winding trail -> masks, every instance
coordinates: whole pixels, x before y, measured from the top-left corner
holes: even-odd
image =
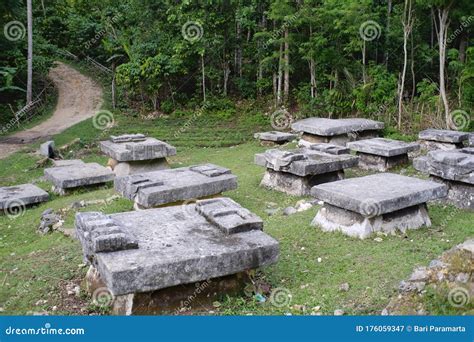
[[[45,121],[29,129],[4,137],[0,137],[0,160],[20,150],[28,144],[38,141],[45,140],[86,119],[94,116],[95,112],[99,110],[102,104],[102,89],[93,80],[77,71],[73,68],[61,62],[56,62],[54,67],[49,71],[49,77],[55,85],[58,91],[58,102],[55,110],[52,116]]]

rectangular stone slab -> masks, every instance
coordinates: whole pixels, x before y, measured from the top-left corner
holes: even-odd
[[[442,142],[451,143],[460,143],[465,141],[469,139],[469,133],[450,130],[432,129],[429,129],[419,132],[419,139],[426,140]]]
[[[11,207],[25,206],[29,205],[48,201],[49,195],[47,192],[32,184],[22,184],[20,185],[11,186],[5,187],[0,187],[0,211]]]
[[[279,254],[279,245],[277,241],[263,232],[260,224],[255,225],[255,229],[229,234],[224,233],[220,227],[212,223],[197,211],[195,203],[184,206],[177,206],[107,215],[109,219],[126,231],[137,244],[139,248],[94,253],[92,261],[110,291],[115,295],[145,292],[238,273],[243,271],[273,264],[277,261]],[[84,236],[89,213],[77,213],[76,218],[76,231],[82,244],[88,243]],[[219,219],[226,220],[222,215]]]
[[[78,159],[73,159],[69,160],[53,160],[52,162],[54,167],[72,166],[76,166],[80,167],[85,164],[82,160]]]
[[[308,149],[303,148],[287,151],[272,149],[268,150],[264,153],[255,154],[255,164],[271,169],[275,171],[284,172],[302,176],[321,174],[337,171],[356,166],[358,161],[357,157],[350,155],[335,155]]]
[[[446,186],[430,181],[389,173],[381,173],[362,177],[354,178],[318,185],[312,188],[311,194],[315,197],[334,206],[355,212],[365,216],[374,216],[392,212],[420,204],[443,197],[447,195],[447,190]]]
[[[148,208],[164,204],[180,201],[205,197],[236,189],[237,187],[237,177],[228,169],[211,164],[204,164],[195,166],[164,170],[157,171],[123,177],[117,177],[114,182],[116,191],[120,193],[125,197],[132,200],[141,205]]]
[[[415,143],[408,143],[401,141],[383,138],[374,138],[372,139],[368,139],[351,142],[347,143],[347,147],[354,151],[359,152],[381,156],[390,157],[408,153],[414,151],[419,150],[420,145]]]
[[[323,136],[331,136],[345,134],[355,132],[370,130],[380,130],[384,128],[384,123],[371,120],[358,118],[338,119],[319,118],[313,117],[315,118],[309,118],[298,121],[292,124],[292,129],[299,132],[303,132]]]
[[[111,170],[96,163],[85,163],[82,165],[76,165],[48,168],[44,170],[45,178],[53,183],[57,188],[64,189],[73,188],[83,186],[105,183],[114,180],[114,175]]]
[[[254,138],[262,140],[278,142],[282,142],[291,141],[295,139],[296,139],[297,135],[289,133],[276,131],[271,131],[267,132],[262,132],[256,133],[254,134]]]
[[[414,168],[422,172],[442,178],[446,180],[452,180],[470,184],[474,184],[474,152],[472,148],[466,148],[462,149],[451,150],[447,151],[439,150],[429,152],[426,156],[419,157],[414,159],[413,164]]]
[[[119,143],[115,143],[112,141],[101,141],[100,144],[101,151],[117,161],[138,161],[156,159],[176,155],[176,148],[162,141],[152,138],[146,138],[145,140],[135,141],[127,141]]]
[[[309,149],[313,150],[327,153],[337,155],[345,154],[349,154],[350,153],[350,149],[349,148],[333,144],[327,143],[315,143],[309,145]]]

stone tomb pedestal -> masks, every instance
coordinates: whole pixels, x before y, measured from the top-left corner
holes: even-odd
[[[182,201],[193,200],[221,194],[222,192],[237,189],[237,177],[231,173],[231,170],[212,164],[203,164],[194,166],[150,172],[145,174],[132,175],[123,177],[117,177],[114,182],[116,191],[126,198],[132,200],[137,204],[138,208],[150,208],[158,206]]]
[[[364,239],[377,232],[392,233],[398,230],[404,232],[408,229],[415,229],[425,226],[430,227],[431,223],[428,213],[426,202],[446,196],[448,187],[438,183],[390,173],[381,173],[373,175],[348,179],[316,186],[312,190],[312,195],[318,199],[324,201],[324,205],[318,212],[311,224],[319,227],[324,231],[340,231],[347,235]]]
[[[295,134],[284,132],[274,131],[270,131],[268,132],[263,132],[255,133],[254,136],[255,139],[259,139],[262,146],[268,146],[281,145],[292,141],[297,138],[297,135]]]
[[[266,168],[266,171],[260,185],[262,186],[292,195],[299,196],[309,195],[312,187],[318,184],[339,180],[344,178],[344,169],[351,167],[356,166],[358,158],[350,155],[335,155],[308,149],[298,149],[287,151],[272,149],[260,154],[255,154],[255,163]]]
[[[338,145],[345,146],[347,142],[352,141],[377,137],[380,130],[384,128],[384,124],[373,120],[356,118],[340,119],[316,118],[308,118],[296,122],[292,124],[292,130],[299,132],[303,132],[300,144],[323,143],[330,143]]]
[[[416,170],[429,174],[433,180],[444,184],[448,187],[448,195],[444,200],[462,209],[467,209],[474,210],[474,148],[470,147],[461,149],[443,151],[443,150],[430,151],[427,155],[415,159],[413,164]]]
[[[0,214],[13,215],[20,215],[24,209],[28,206],[48,201],[50,196],[47,192],[32,184],[22,184],[18,185],[5,187],[0,187]]]
[[[114,171],[115,175],[120,176],[150,172],[170,168],[165,157],[176,155],[176,151],[175,147],[154,138],[149,138],[141,134],[135,134],[131,135],[111,136],[110,140],[100,142],[100,147],[102,152],[111,158],[107,165]]]
[[[374,138],[347,143],[347,147],[356,152],[359,157],[359,168],[367,170],[373,170],[381,172],[384,172],[397,166],[408,164],[409,160],[408,153],[419,150],[420,146],[415,143],[408,143],[391,139],[379,138]]]
[[[450,130],[434,129],[427,129],[419,133],[419,142],[423,150],[429,151],[440,150],[448,150],[459,149],[464,147],[464,143],[468,143],[469,137],[469,133]]]
[[[170,308],[179,312],[198,303],[200,292],[217,293],[224,296],[227,290],[235,290],[243,272],[276,263],[279,255],[279,243],[263,232],[263,223],[261,219],[229,198],[218,199],[204,200],[184,206],[176,206],[106,215],[98,212],[78,213],[75,222],[77,234],[82,246],[85,261],[94,267],[88,276],[89,289],[97,298],[97,287],[104,285],[100,290],[105,290],[112,295],[113,312],[123,314],[147,314],[160,312]],[[182,301],[180,307],[176,308],[175,304]],[[208,283],[207,287],[203,288],[202,283]],[[201,287],[195,287],[198,281]]]
[[[64,162],[59,166],[45,169],[44,171],[45,179],[53,183],[53,191],[61,195],[65,195],[68,191],[76,188],[100,185],[114,180],[114,174],[109,169],[96,163],[87,163],[79,162],[73,159],[70,163]]]

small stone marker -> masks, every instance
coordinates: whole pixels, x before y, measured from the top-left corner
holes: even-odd
[[[449,150],[463,148],[464,146],[464,142],[468,143],[469,137],[469,133],[450,130],[434,129],[427,129],[419,133],[419,141],[423,149],[430,151],[441,149],[442,150]]]
[[[357,140],[375,137],[378,137],[378,131],[384,128],[384,123],[366,119],[357,118],[339,119],[318,118],[314,117],[298,121],[292,124],[292,129],[298,132],[303,132],[302,140],[303,140],[302,144],[311,143],[331,143],[344,146],[347,142]]]
[[[255,133],[254,136],[255,139],[259,139],[262,145],[265,146],[280,145],[291,141],[297,138],[297,136],[298,135],[289,133],[276,131],[271,131],[267,132],[263,132]]]
[[[54,141],[48,141],[40,145],[40,153],[45,156],[49,158],[53,158],[55,154],[54,151],[55,144]]]
[[[211,164],[204,164],[195,166],[150,172],[142,174],[121,177],[117,177],[114,182],[116,191],[120,193],[125,197],[132,200],[141,207],[149,208],[165,204],[211,196],[219,194],[225,191],[233,190],[237,188],[237,177],[231,173],[231,170]]]
[[[45,178],[53,183],[53,191],[62,195],[66,194],[66,190],[86,186],[96,185],[108,182],[114,180],[114,174],[107,168],[95,163],[83,163],[81,164],[76,162],[69,165],[44,169]]]
[[[359,157],[359,167],[366,170],[374,170],[383,172],[400,165],[408,164],[409,160],[408,153],[418,150],[420,148],[419,144],[413,143],[408,143],[391,139],[379,138],[372,138],[374,139],[369,139],[350,142],[346,145],[352,150],[355,151]]]
[[[143,304],[148,313],[155,312],[157,307],[167,306],[170,297],[180,297],[179,293],[187,293],[184,285],[202,281],[211,284],[219,284],[219,295],[225,294],[233,284],[229,283],[225,287],[219,278],[237,274],[249,270],[275,263],[279,255],[279,243],[262,231],[263,223],[260,218],[227,197],[200,201],[184,206],[176,206],[106,215],[99,213],[77,213],[75,223],[77,235],[82,245],[85,260],[99,273],[99,277],[114,297],[113,308],[114,313],[130,314],[140,309],[138,304]],[[168,296],[160,296],[165,292]]]
[[[337,155],[345,154],[349,154],[350,153],[350,149],[349,148],[338,145],[331,144],[327,143],[316,143],[312,144],[309,144],[307,148],[313,150],[327,153]]]
[[[255,154],[255,164],[266,167],[266,171],[261,183],[262,186],[279,191],[298,196],[309,195],[312,186],[323,183],[343,179],[344,177],[344,169],[357,165],[358,158],[350,155],[335,155],[308,149],[297,149],[288,151],[284,151],[275,149],[271,149],[263,153]]]
[[[100,142],[101,151],[111,158],[108,164],[112,166],[114,173],[118,176],[122,176],[160,170],[169,168],[166,157],[176,155],[176,148],[162,141],[152,138],[147,137],[142,134],[129,134],[118,136],[111,136],[110,140]]]
[[[348,179],[330,183],[322,184],[313,187],[311,194],[318,199],[324,201],[324,205],[318,212],[311,225],[320,226],[323,231],[340,231],[349,236],[365,238],[376,232],[392,233],[397,230],[404,232],[408,229],[415,229],[425,226],[430,226],[431,222],[427,211],[426,202],[447,196],[447,187],[438,183],[390,173],[381,173],[368,176]]]
[[[17,186],[0,187],[0,211],[6,214],[10,214],[15,215],[20,214],[20,211],[24,210],[27,206],[48,201],[49,199],[49,195],[47,192],[32,184],[22,184]]]
[[[467,148],[452,150],[438,150],[429,152],[426,156],[415,158],[413,164],[416,169],[422,172],[430,174],[431,178],[438,182],[444,183],[449,188],[448,195],[445,199],[447,202],[451,203],[460,208],[467,209],[474,209],[474,148],[471,147]]]

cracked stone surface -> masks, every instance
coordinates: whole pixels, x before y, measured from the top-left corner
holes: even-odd
[[[391,157],[400,155],[419,150],[420,145],[416,143],[408,143],[401,141],[383,138],[375,138],[371,139],[360,140],[356,141],[347,143],[347,147],[354,151],[369,154],[386,157]]]
[[[116,191],[125,197],[134,201],[143,207],[148,208],[164,204],[216,195],[226,191],[237,189],[237,177],[231,173],[231,170],[212,164],[203,164],[194,166],[150,172],[143,174],[139,174],[123,177],[117,177],[114,182]]]
[[[164,142],[154,138],[145,138],[144,140],[142,134],[138,137],[129,135],[115,137],[113,135],[109,141],[100,141],[100,147],[102,152],[111,158],[119,162],[139,161],[156,159],[176,155],[176,148]]]
[[[20,185],[11,186],[5,187],[0,187],[0,210],[6,210],[9,208],[19,207],[45,202],[49,200],[49,195],[47,192],[32,184],[22,184]]]
[[[96,268],[107,287],[115,295],[122,295],[146,292],[238,273],[247,270],[276,263],[279,255],[279,243],[262,231],[263,222],[240,205],[228,198],[204,200],[184,206],[174,206],[108,215],[100,213],[77,213],[76,218],[76,231],[81,242],[86,260]],[[104,242],[98,246],[108,249],[96,251],[97,245],[93,241],[100,237]]]
[[[439,142],[444,143],[461,143],[469,139],[469,133],[450,130],[432,129],[429,129],[419,132],[419,139],[423,140],[427,140]]]

